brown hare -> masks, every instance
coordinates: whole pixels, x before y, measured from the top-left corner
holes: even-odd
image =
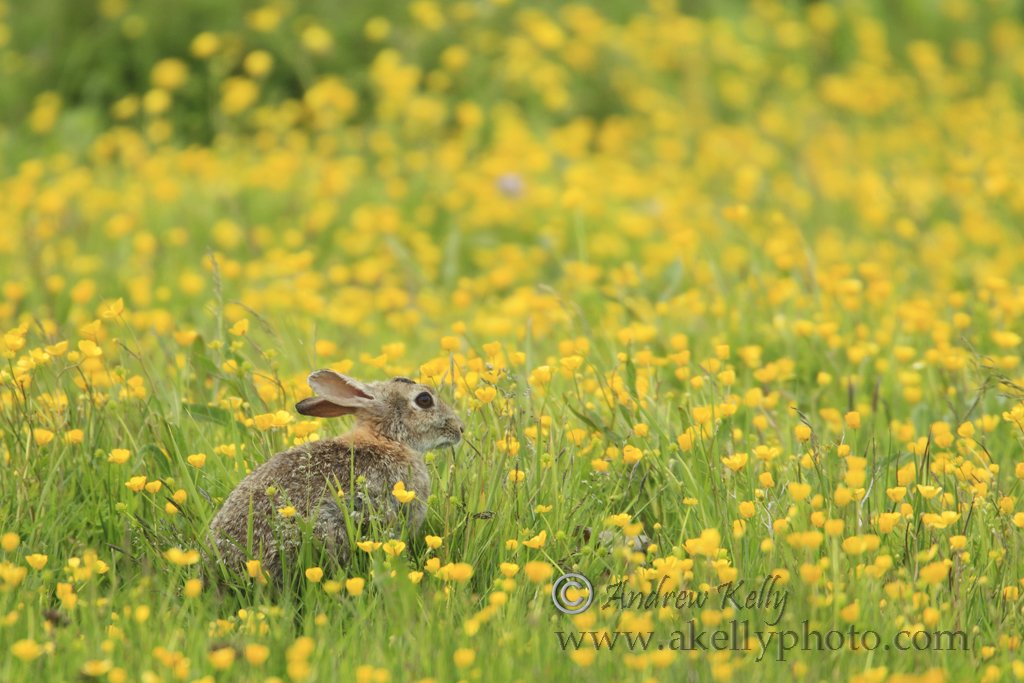
[[[309,375],[308,381],[316,396],[300,401],[295,407],[300,414],[319,417],[354,415],[357,420],[352,430],[338,438],[307,443],[277,454],[250,473],[236,486],[210,524],[210,538],[226,567],[236,572],[245,571],[247,560],[258,559],[269,576],[280,579],[283,565],[292,565],[302,537],[299,523],[309,524],[313,534],[341,564],[348,560],[349,526],[365,530],[375,521],[396,533],[403,522],[415,533],[425,517],[430,481],[422,454],[433,448],[459,443],[464,426],[451,408],[442,402],[432,388],[401,377],[366,384],[326,368]],[[400,504],[392,492],[399,481],[416,496],[406,504]],[[293,516],[281,515],[280,509],[290,507],[296,511]]]

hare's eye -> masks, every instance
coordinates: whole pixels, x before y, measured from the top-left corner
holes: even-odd
[[[434,400],[430,393],[426,392],[422,392],[416,396],[414,400],[417,406],[423,409],[431,408],[434,404]]]

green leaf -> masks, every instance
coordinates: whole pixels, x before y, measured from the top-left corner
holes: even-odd
[[[211,422],[223,425],[229,425],[233,423],[233,415],[227,410],[222,408],[197,404],[188,403],[183,406],[186,412],[191,417],[196,420],[201,421]]]

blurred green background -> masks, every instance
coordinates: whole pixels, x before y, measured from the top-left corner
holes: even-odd
[[[621,46],[601,40],[601,23],[649,23],[660,7],[674,7],[697,19],[739,24],[739,32],[732,59],[714,60],[711,69],[744,69],[759,63],[765,72],[759,87],[768,88],[781,72],[772,66],[800,62],[810,80],[844,69],[864,54],[865,26],[837,19],[844,13],[876,17],[887,29],[880,39],[895,62],[907,62],[907,45],[931,40],[953,62],[976,58],[979,89],[999,71],[1019,72],[1020,65],[1004,58],[998,42],[974,56],[966,43],[993,43],[993,27],[1003,20],[1022,16],[1020,0],[922,0],[839,2],[742,2],[737,0],[662,2],[542,3],[499,0],[455,2],[442,6],[434,2],[257,2],[184,0],[172,3],[155,0],[5,0],[0,5],[0,141],[7,165],[38,150],[38,142],[21,133],[50,133],[52,116],[32,113],[53,104],[63,112],[56,124],[55,145],[73,151],[111,124],[156,119],[171,122],[176,143],[209,143],[219,132],[253,129],[252,118],[226,116],[218,107],[227,77],[251,78],[259,85],[254,104],[298,103],[323,74],[339,74],[359,97],[352,121],[372,120],[374,96],[370,67],[384,49],[394,49],[425,76],[428,90],[486,105],[500,100],[515,103],[555,123],[584,115],[598,120],[628,111],[622,79],[615,79],[615,66],[629,71],[633,56]],[[552,60],[553,80],[563,82],[569,96],[561,103],[544,102],[543,93],[508,76],[509,65],[524,58],[515,29],[538,17],[554,19],[537,27],[556,53],[568,34],[593,32],[594,55],[578,56],[578,65]],[[780,11],[828,29],[825,41],[800,34],[774,41],[763,38]],[[683,55],[660,66],[661,88],[677,87],[674,77],[686,77],[691,68]],[[757,109],[718,104],[719,112],[738,120],[755,115]],[[186,69],[181,83],[167,66],[167,59]],[[155,89],[171,94],[168,102]]]

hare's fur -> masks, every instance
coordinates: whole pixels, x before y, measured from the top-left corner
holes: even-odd
[[[403,523],[414,534],[424,519],[431,484],[422,453],[432,448],[460,441],[462,422],[429,388],[402,378],[367,385],[330,371],[319,371],[310,375],[310,383],[320,396],[298,403],[299,412],[316,416],[355,415],[358,421],[351,432],[335,439],[310,442],[275,455],[244,478],[230,494],[210,524],[210,538],[225,565],[234,572],[245,572],[247,560],[260,559],[262,568],[273,577],[280,576],[284,563],[292,564],[302,539],[301,524],[308,524],[314,537],[342,564],[348,559],[350,526],[358,533],[377,523],[398,534]],[[391,492],[398,481],[417,494],[409,503],[401,504]],[[424,392],[431,396],[431,405],[425,409],[415,402]],[[295,516],[285,517],[279,510],[288,506],[295,508]]]

